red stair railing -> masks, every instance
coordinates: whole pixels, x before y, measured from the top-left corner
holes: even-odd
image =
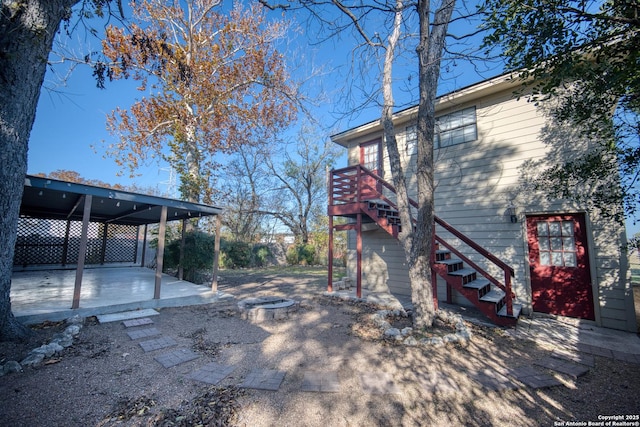
[[[395,187],[362,165],[357,165],[333,170],[329,185],[329,206],[348,204],[360,204],[367,201],[362,199],[361,195],[365,193],[383,201],[391,207],[397,210],[397,205],[382,193],[366,182],[372,180],[386,188],[392,193],[396,194]],[[507,315],[513,316],[513,301],[515,295],[512,289],[511,279],[514,275],[514,271],[511,267],[443,220],[434,215],[435,223],[446,230],[504,272],[504,284],[498,280],[434,232],[434,239],[453,253],[496,286],[505,291],[505,302]],[[408,200],[413,207],[418,208],[418,203],[412,199]],[[433,254],[431,259],[435,261]],[[370,179],[365,180],[365,176]]]

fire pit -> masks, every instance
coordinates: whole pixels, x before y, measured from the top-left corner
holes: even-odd
[[[277,297],[260,297],[256,298],[250,298],[242,300],[238,304],[242,319],[250,321],[252,323],[259,323],[271,320],[283,320],[288,318],[290,313],[297,311],[299,305],[294,300]]]

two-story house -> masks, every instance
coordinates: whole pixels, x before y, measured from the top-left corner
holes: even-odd
[[[624,226],[573,201],[549,199],[543,190],[532,188],[527,179],[533,173],[589,149],[589,142],[576,137],[572,130],[553,125],[538,105],[514,94],[521,86],[517,80],[503,75],[440,97],[436,105],[435,180],[436,245],[432,260],[438,300],[463,305],[475,305],[497,324],[513,325],[520,314],[543,313],[589,320],[600,326],[629,331],[637,330],[627,257],[624,248],[626,241]],[[348,274],[357,284],[357,288],[408,296],[411,292],[404,253],[396,237],[403,227],[396,214],[394,193],[388,158],[383,142],[383,130],[378,120],[332,135],[332,140],[348,149],[348,167],[331,171],[329,211],[331,232],[348,232]],[[397,139],[409,185],[415,190],[416,140],[415,122],[417,111],[416,107],[396,113],[394,119]],[[347,224],[334,225],[334,217],[349,217]],[[618,171],[612,171],[613,183]]]

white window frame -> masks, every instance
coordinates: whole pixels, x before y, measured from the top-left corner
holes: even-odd
[[[477,127],[476,106],[466,108],[436,118],[435,144],[437,148],[443,148],[477,140]]]

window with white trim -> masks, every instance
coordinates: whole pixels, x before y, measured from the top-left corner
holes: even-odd
[[[477,139],[476,107],[474,106],[436,118],[435,144],[437,148],[442,148],[462,143],[473,141]]]
[[[406,126],[405,135],[405,152],[408,157],[416,152],[417,140],[417,125],[412,125],[407,127]]]

